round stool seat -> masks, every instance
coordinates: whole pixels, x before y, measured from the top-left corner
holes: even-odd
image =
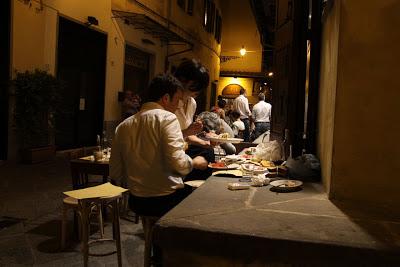
[[[66,197],[63,199],[63,203],[70,205],[78,205],[78,199],[77,199],[70,197]]]

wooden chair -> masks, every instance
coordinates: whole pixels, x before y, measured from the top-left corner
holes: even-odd
[[[84,261],[84,267],[88,266],[88,260],[89,256],[96,256],[98,257],[111,255],[117,253],[118,262],[118,266],[122,266],[122,255],[120,233],[119,216],[120,200],[123,195],[119,195],[115,196],[105,197],[100,198],[88,199],[83,199],[78,201],[78,207],[81,217],[80,221],[82,232],[82,249]],[[89,242],[90,226],[90,218],[91,210],[95,207],[100,205],[106,207],[111,215],[112,220],[113,234],[113,238],[104,238],[103,235],[100,239],[90,240]],[[114,242],[116,246],[116,250],[111,252],[103,253],[90,253],[89,248],[91,244],[98,242],[107,242],[110,241]]]
[[[61,244],[61,250],[65,250],[67,231],[67,227],[68,211],[73,209],[74,213],[74,228],[77,228],[78,238],[80,240],[82,240],[82,231],[81,224],[76,222],[81,220],[82,215],[79,209],[79,204],[77,199],[70,197],[66,197],[63,200],[62,217],[62,221]],[[104,236],[104,227],[102,215],[102,206],[98,204],[92,207],[91,214],[96,213],[98,219],[100,235],[102,239]]]
[[[150,267],[152,264],[151,256],[152,252],[153,242],[153,231],[155,223],[160,219],[160,217],[148,216],[144,216],[140,215],[141,221],[142,219],[142,223],[144,234],[145,240],[144,261],[144,267]]]

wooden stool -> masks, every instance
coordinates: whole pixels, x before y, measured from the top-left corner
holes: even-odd
[[[156,222],[158,221],[160,217],[148,216],[144,216],[140,215],[142,222],[145,240],[144,261],[144,267],[150,267],[151,265],[151,257],[152,247],[153,229]]]
[[[81,217],[82,241],[82,249],[84,261],[84,267],[88,266],[88,260],[89,256],[107,256],[112,254],[117,253],[118,261],[118,266],[122,266],[122,256],[120,235],[119,214],[119,202],[122,196],[120,193],[119,195],[115,196],[96,198],[79,200],[78,204]],[[90,227],[90,215],[92,208],[98,204],[109,209],[112,220],[113,228],[113,239],[103,237],[99,239],[89,241]],[[89,252],[89,245],[98,242],[105,242],[110,241],[115,242],[116,247],[116,251],[113,251],[105,253],[94,254]]]
[[[63,199],[62,217],[62,221],[61,246],[61,250],[64,250],[65,248],[67,232],[67,214],[68,210],[72,209],[74,212],[74,229],[76,230],[77,227],[78,237],[80,241],[81,239],[81,223],[79,223],[81,216],[80,212],[78,208],[78,200],[74,198],[70,197],[67,197]],[[104,236],[104,228],[102,214],[102,209],[100,205],[101,204],[97,204],[92,207],[91,214],[95,212],[96,214],[97,212],[100,234],[101,238],[105,237]],[[80,217],[78,219],[78,221],[76,217]]]

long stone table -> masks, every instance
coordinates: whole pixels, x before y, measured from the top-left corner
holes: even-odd
[[[270,186],[260,187],[252,187],[248,190],[231,191],[227,189],[227,183],[238,180],[233,178],[210,177],[205,183],[171,211],[159,220],[154,229],[154,242],[162,248],[164,266],[330,266],[400,266],[400,216],[392,214],[382,220],[383,214],[361,211],[360,209],[332,203],[323,191],[322,185],[314,183],[305,183],[301,191],[289,193],[277,193],[270,191]]]

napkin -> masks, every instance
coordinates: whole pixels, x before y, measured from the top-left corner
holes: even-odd
[[[77,199],[96,198],[107,197],[111,197],[119,195],[124,192],[128,191],[129,190],[121,187],[115,186],[108,182],[108,183],[103,184],[83,189],[62,192],[66,195],[73,198]]]

